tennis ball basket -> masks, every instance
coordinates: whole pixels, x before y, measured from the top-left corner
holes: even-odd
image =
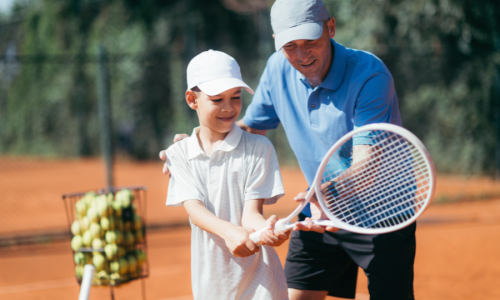
[[[75,274],[78,284],[82,283],[83,272],[85,264],[93,264],[95,271],[92,280],[92,285],[110,286],[113,299],[113,287],[138,279],[142,279],[142,290],[144,298],[144,278],[149,277],[149,265],[147,257],[147,247],[145,226],[146,196],[147,186],[135,186],[133,187],[122,187],[77,193],[66,194],[62,196],[65,206],[67,216],[68,226],[72,236],[71,245],[74,257]]]

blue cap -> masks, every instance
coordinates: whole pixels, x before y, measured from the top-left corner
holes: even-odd
[[[329,19],[328,11],[321,0],[277,0],[273,5],[271,11],[271,22],[275,37],[275,43],[276,51],[280,51],[281,47],[291,41],[300,39],[315,40],[321,37],[323,30],[323,22]]]

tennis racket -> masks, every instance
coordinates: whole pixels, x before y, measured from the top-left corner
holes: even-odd
[[[276,230],[285,231],[295,227],[290,221],[296,217],[315,195],[322,209],[330,220],[314,220],[314,225],[331,226],[361,234],[380,234],[398,230],[414,222],[430,204],[435,188],[436,176],[433,162],[422,142],[413,134],[404,128],[390,124],[381,123],[363,126],[350,132],[344,136],[331,147],[321,162],[310,189],[307,193],[305,199],[287,218],[279,220],[275,225]],[[250,237],[256,244],[260,244],[260,234],[269,229],[265,228],[251,234]]]

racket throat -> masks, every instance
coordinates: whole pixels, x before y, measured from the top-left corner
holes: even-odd
[[[280,231],[286,231],[293,228],[294,226],[295,225],[291,223],[285,219],[279,219],[275,224],[275,230]]]

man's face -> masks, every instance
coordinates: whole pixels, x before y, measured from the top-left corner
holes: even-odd
[[[331,62],[331,45],[330,38],[333,38],[335,34],[335,21],[332,17],[330,20],[323,23],[323,32],[321,37],[316,40],[295,40],[285,44],[282,48],[283,53],[292,66],[308,79],[320,77],[322,79],[326,78]]]

